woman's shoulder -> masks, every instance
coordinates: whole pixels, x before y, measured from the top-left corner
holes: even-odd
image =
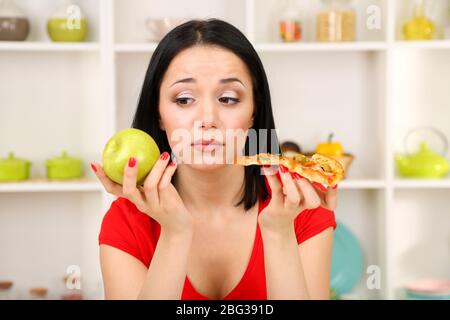
[[[306,209],[299,213],[295,220],[294,224],[297,238],[297,242],[300,243],[318,234],[328,228],[333,226],[333,229],[336,229],[337,225],[334,211],[328,209],[321,206],[313,209]]]
[[[148,266],[151,258],[149,255],[153,250],[159,237],[159,224],[146,214],[137,209],[136,205],[126,198],[120,197],[111,203],[110,207],[105,214],[102,221],[99,237],[99,244],[104,244],[112,246],[134,256]]]

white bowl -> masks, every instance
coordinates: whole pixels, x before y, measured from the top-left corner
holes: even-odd
[[[146,19],[145,24],[146,28],[149,33],[149,40],[152,41],[159,42],[166,34],[177,26],[191,19],[188,18],[174,18],[167,17],[163,18],[150,18]]]

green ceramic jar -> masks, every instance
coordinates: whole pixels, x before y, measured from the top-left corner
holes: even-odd
[[[0,181],[3,182],[16,181],[20,181],[27,180],[29,177],[31,162],[27,160],[14,157],[14,153],[10,152],[7,158],[0,159]]]
[[[86,40],[88,29],[88,22],[82,10],[74,0],[64,0],[54,13],[47,19],[47,29],[48,35],[52,41],[59,42],[82,42]]]
[[[51,180],[66,180],[75,179],[79,178],[83,176],[83,169],[82,171],[83,164],[82,160],[74,157],[69,157],[66,151],[63,151],[61,156],[56,157],[46,160],[47,178]]]
[[[51,40],[57,42],[81,42],[85,41],[87,34],[87,23],[86,19],[80,19],[76,27],[71,27],[71,23],[69,19],[63,18],[50,18],[47,23],[47,28],[48,34]]]

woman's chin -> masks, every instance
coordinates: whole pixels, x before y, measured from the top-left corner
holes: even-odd
[[[208,171],[212,171],[216,170],[221,169],[227,166],[227,164],[223,163],[214,163],[210,164],[206,163],[195,163],[191,164],[186,164],[193,169],[197,170]]]
[[[232,153],[228,154],[209,152],[200,152],[195,150],[195,152],[187,153],[183,156],[182,154],[175,156],[180,164],[184,164],[194,169],[201,170],[216,170],[224,167],[230,164],[233,164],[233,159],[234,155]]]

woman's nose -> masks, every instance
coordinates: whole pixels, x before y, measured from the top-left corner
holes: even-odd
[[[201,121],[201,127],[202,129],[206,129],[210,128],[215,127],[214,123],[210,121],[203,121],[205,120]]]
[[[203,128],[217,127],[217,121],[218,121],[216,112],[212,103],[207,103],[202,106],[200,120]]]

